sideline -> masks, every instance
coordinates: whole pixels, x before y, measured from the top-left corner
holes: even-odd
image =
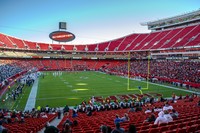
[[[171,89],[183,91],[192,93],[196,93],[196,94],[200,95],[200,92],[193,91],[189,90],[186,90],[175,87],[164,85],[155,83],[149,82],[149,84],[153,84],[159,86],[166,87]],[[141,81],[139,82],[144,82],[147,83],[145,81]],[[134,80],[136,79],[131,79]],[[137,81],[138,81],[138,80],[137,79]]]
[[[29,111],[27,110],[31,111],[34,107],[35,108],[36,99],[38,87],[38,84],[39,78],[36,78],[34,83],[31,89],[31,91],[28,98],[25,108],[25,111]]]

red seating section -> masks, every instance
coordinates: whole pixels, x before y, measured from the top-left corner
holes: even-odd
[[[38,45],[40,50],[46,50],[44,51],[49,50],[49,44],[41,43],[37,43],[37,45]]]
[[[26,43],[27,48],[32,50],[36,50],[37,49],[36,45],[37,46],[36,42],[34,42],[24,41],[25,45]]]
[[[165,30],[142,34],[133,34],[113,40],[96,44],[78,45],[77,46],[71,45],[63,45],[66,51],[85,51],[86,45],[88,49],[88,51],[102,51],[100,52],[109,51],[116,51],[145,50],[166,49],[174,48],[179,47],[194,46],[199,45],[200,41],[200,35],[199,31],[200,29],[200,25],[198,24],[196,25],[189,26],[178,28]],[[14,48],[25,49],[28,47],[28,49],[35,50],[37,49],[37,46],[39,46],[40,50],[50,50],[50,45],[52,48],[52,50],[60,50],[62,49],[62,45],[58,44],[50,44],[42,43],[30,42],[19,39],[2,34],[0,34],[0,47]]]
[[[40,70],[72,70],[76,69],[77,70],[83,70],[87,69],[92,70],[96,70],[100,69],[105,72],[123,76],[127,74],[127,61],[109,60],[89,60],[85,59],[79,60],[54,59],[53,59],[2,59],[2,63],[4,61],[11,61],[16,63],[14,65],[18,66],[24,70],[28,70],[31,68],[36,67]],[[171,61],[165,60],[161,60],[163,61],[157,60],[152,60],[149,65],[151,66],[150,68],[150,72],[149,77],[152,77],[152,75],[156,78],[161,81],[173,82],[177,82],[191,86],[197,88],[200,86],[198,78],[199,73],[198,69],[200,64],[199,62],[194,62],[189,60],[185,61],[180,60],[180,61],[174,60],[176,61],[170,60]],[[130,76],[134,77],[135,76],[140,76],[144,78],[148,77],[147,76],[147,73],[148,61],[142,60],[140,61],[132,61],[131,63]],[[184,69],[186,71],[181,71]]]
[[[129,125],[129,124],[133,124],[136,126],[137,130],[138,133],[158,133],[162,132],[169,133],[183,133],[183,132],[187,133],[196,131],[200,131],[200,108],[196,106],[197,104],[198,99],[194,99],[196,100],[192,102],[184,102],[184,100],[180,100],[176,103],[172,103],[171,105],[179,112],[179,118],[175,119],[174,120],[174,121],[167,124],[154,125],[153,123],[144,122],[148,116],[150,114],[145,114],[144,111],[138,112],[129,112],[130,121],[128,122],[124,122],[120,124],[122,128],[124,128],[127,132]],[[86,133],[90,132],[93,133],[100,133],[100,127],[101,125],[105,125],[109,126],[113,129],[115,127],[114,122],[115,116],[117,113],[121,117],[126,113],[128,112],[128,109],[120,109],[118,110],[113,110],[100,112],[96,112],[93,116],[89,117],[84,113],[78,113],[78,117],[77,118],[73,118],[70,116],[64,116],[64,117],[61,121],[58,126],[59,129],[62,130],[63,124],[66,120],[66,119],[70,119],[71,121],[76,120],[78,121],[78,126],[72,127],[73,132]],[[145,107],[143,107],[143,110],[154,107],[159,107],[163,105],[163,103],[156,103],[156,104],[152,106],[152,105]],[[70,115],[72,114],[71,112]]]
[[[47,114],[48,118],[25,118],[25,122],[23,123],[19,123],[7,124],[3,124],[4,127],[8,129],[9,133],[36,133],[42,129],[43,128],[44,128],[47,122],[51,122],[52,120],[56,118],[57,114]]]
[[[12,37],[8,37],[9,39],[12,43],[12,44],[16,45],[17,48],[24,49],[25,47],[24,42],[22,40]]]
[[[14,45],[8,37],[8,36],[5,35],[0,33],[0,41],[3,45],[3,47],[11,48],[15,48],[15,46]]]

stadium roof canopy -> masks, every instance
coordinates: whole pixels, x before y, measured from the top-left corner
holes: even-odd
[[[172,17],[162,19],[154,21],[152,21],[141,23],[141,25],[146,26],[148,26],[148,29],[153,30],[160,30],[172,27],[184,25],[190,23],[194,23],[199,21],[200,19],[200,9],[192,12],[191,12],[180,15],[179,15]]]

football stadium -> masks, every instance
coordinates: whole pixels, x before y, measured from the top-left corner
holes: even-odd
[[[200,133],[200,9],[195,9],[188,12],[176,13],[170,17],[163,14],[161,19],[148,20],[144,23],[143,18],[140,22],[140,27],[145,27],[148,32],[135,32],[125,34],[114,38],[110,38],[103,40],[91,36],[91,40],[86,43],[72,43],[81,38],[78,31],[72,29],[79,23],[70,23],[73,21],[57,21],[51,25],[55,25],[58,27],[49,30],[47,38],[50,42],[40,41],[34,38],[40,38],[40,33],[37,36],[34,32],[44,32],[42,31],[35,31],[30,28],[25,29],[19,27],[5,26],[0,23],[0,133],[110,133]],[[26,32],[33,32],[30,39],[26,39]],[[43,25],[43,20],[35,23]],[[87,35],[88,30],[80,31]],[[125,5],[132,8],[136,7],[132,5]],[[95,13],[98,7],[92,8]],[[99,26],[103,29],[107,32],[106,28]],[[7,31],[11,31],[12,35]]]

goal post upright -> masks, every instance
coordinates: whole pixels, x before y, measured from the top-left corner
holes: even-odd
[[[127,86],[127,90],[131,89],[130,88],[130,52],[129,50],[128,57],[128,75],[127,73],[128,78],[126,79],[128,79]]]
[[[128,92],[130,90],[138,90],[138,88],[134,87],[136,88],[130,88],[130,77],[131,63],[131,59],[130,55],[131,57],[130,53],[131,55],[130,51],[128,52],[127,65],[128,65],[127,70],[127,88]],[[148,90],[149,88],[149,84],[150,70],[150,63],[151,59],[150,61],[151,57],[149,52],[146,59],[147,59],[147,66],[146,81],[146,87],[142,88],[143,89],[141,90],[139,89],[141,93],[142,94],[143,94],[142,91],[143,90]]]
[[[149,89],[149,81],[150,69],[150,54],[148,54],[147,59],[148,59],[147,63],[148,62],[147,75],[147,89]]]

